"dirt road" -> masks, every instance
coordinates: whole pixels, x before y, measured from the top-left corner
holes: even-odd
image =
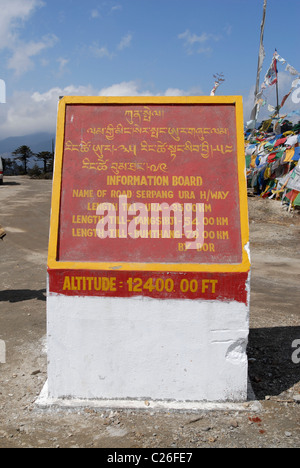
[[[300,356],[292,346],[295,340],[300,340],[300,216],[286,213],[278,202],[249,197],[252,269],[251,310],[251,328],[248,351],[249,359],[249,375],[256,397],[262,405],[259,413],[252,413],[245,404],[245,411],[234,411],[200,412],[196,414],[139,412],[133,411],[96,411],[89,409],[78,411],[39,411],[34,404],[47,378],[46,331],[46,265],[52,181],[32,180],[25,177],[10,177],[0,188],[0,222],[7,231],[7,236],[0,246],[0,341],[6,345],[6,363],[0,364],[0,447],[73,447],[140,448],[255,447],[300,447],[300,364],[295,362],[295,356]],[[3,349],[0,345],[0,363],[3,356]]]

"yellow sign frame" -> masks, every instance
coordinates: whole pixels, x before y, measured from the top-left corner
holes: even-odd
[[[199,273],[204,272],[235,273],[248,272],[251,266],[247,249],[249,242],[249,232],[247,187],[245,171],[244,138],[243,109],[242,96],[231,96],[209,97],[205,96],[193,97],[95,97],[67,96],[60,99],[58,110],[54,173],[51,212],[50,231],[48,255],[48,269],[53,270],[69,270],[136,271]],[[61,193],[62,173],[66,106],[71,104],[75,105],[127,105],[149,105],[153,104],[170,105],[180,104],[185,105],[234,105],[236,112],[236,132],[238,167],[239,193],[240,214],[241,226],[242,264],[196,264],[136,263],[114,262],[105,263],[91,262],[62,262],[57,260],[57,255]]]

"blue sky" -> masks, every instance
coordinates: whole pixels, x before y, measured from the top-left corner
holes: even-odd
[[[218,95],[243,95],[245,120],[248,120],[253,103],[253,94],[256,77],[260,30],[263,8],[263,0],[216,0],[209,2],[200,0],[0,0],[0,79],[5,80],[7,89],[7,104],[0,104],[0,139],[43,131],[55,132],[57,102],[59,95],[209,95],[214,83],[213,74],[223,72],[226,80],[217,91]],[[261,76],[261,82],[271,62],[274,49],[296,69],[300,70],[299,35],[300,0],[268,0],[264,43],[266,56]],[[279,65],[280,97],[288,92],[293,79],[283,66]],[[267,93],[268,103],[275,105],[275,91],[272,87]],[[296,106],[288,101],[286,105],[289,110]]]

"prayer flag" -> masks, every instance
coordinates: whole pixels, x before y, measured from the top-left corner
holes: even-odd
[[[287,192],[285,196],[292,202],[294,202],[298,196],[299,195],[299,191],[293,190],[292,191],[288,193]]]
[[[215,84],[211,92],[210,96],[215,96],[215,93],[217,89],[220,85],[220,84],[219,82],[215,82]]]
[[[299,161],[300,157],[300,147],[297,147],[296,146],[294,155],[292,159],[294,161]]]
[[[267,86],[271,86],[277,83],[277,78],[278,80],[277,73],[278,75],[277,66],[276,54],[274,54],[273,59],[265,78],[265,83]]]

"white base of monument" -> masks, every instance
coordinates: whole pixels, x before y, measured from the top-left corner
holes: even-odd
[[[92,400],[110,400],[107,404],[110,408],[113,400],[128,406],[131,400],[145,408],[145,402],[163,401],[175,406],[191,402],[192,407],[198,402],[247,402],[248,380],[248,364],[246,351],[249,329],[249,307],[243,303],[235,302],[175,300],[160,300],[144,298],[121,298],[71,297],[48,294],[48,379],[46,399],[50,402],[67,400],[88,401],[89,407]]]

